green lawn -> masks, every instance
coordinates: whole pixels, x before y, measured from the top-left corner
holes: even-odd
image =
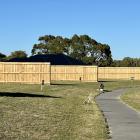
[[[39,140],[37,139],[52,140],[92,140],[90,139],[97,140],[104,140],[108,137],[106,128],[104,120],[95,102],[92,104],[83,104],[84,101],[88,96],[90,92],[94,98],[98,93],[94,91],[97,89],[97,84],[93,83],[84,83],[66,82],[60,83],[49,86],[45,86],[43,92],[40,92],[40,85],[31,85],[9,84],[0,84],[0,139],[11,139],[15,140],[16,139],[20,140],[24,139],[32,139]]]
[[[7,84],[0,84],[0,139],[13,140],[26,140],[24,139],[33,140],[39,140],[37,139],[46,140],[105,140],[109,137],[107,133],[108,133],[104,119],[98,107],[94,100],[93,104],[85,104],[83,103],[87,98],[90,93],[92,93],[93,100],[98,93],[96,90],[99,84],[95,83],[89,83],[67,82],[57,82],[50,86],[45,86],[42,93],[40,90],[40,85]],[[113,81],[111,82],[104,82],[105,88],[108,92],[109,91],[117,88],[128,87],[132,86],[130,81],[119,81],[115,82]],[[140,84],[139,80],[134,83],[138,86]]]
[[[127,88],[127,92],[123,95],[121,97],[122,101],[135,109],[139,111],[140,111],[140,81],[119,81],[113,82],[114,81],[110,82],[107,82],[107,85],[105,81],[106,87],[107,89],[111,90],[119,88]]]
[[[136,87],[138,88],[133,88],[126,92],[126,94],[124,94],[121,98],[125,103],[137,110],[140,111],[140,88]]]
[[[109,90],[114,90],[120,88],[129,88],[129,89],[133,88],[134,85],[136,88],[140,87],[140,81],[133,81],[133,82],[129,80],[130,81],[107,81],[103,82],[105,86],[106,89]]]

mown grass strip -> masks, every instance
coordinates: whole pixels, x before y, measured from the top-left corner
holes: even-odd
[[[0,139],[33,139],[64,140],[92,140],[90,139],[99,140],[104,140],[108,137],[106,128],[104,120],[102,115],[95,102],[95,101],[91,104],[84,104],[84,100],[85,100],[91,92],[94,98],[98,94],[96,91],[97,87],[97,83],[82,83],[68,82],[62,83],[56,83],[50,86],[45,86],[42,93],[39,85],[31,85],[9,84],[0,84],[0,111],[1,109],[0,116]]]
[[[138,88],[134,87],[134,88],[128,90],[125,94],[121,96],[121,99],[127,104],[138,111],[140,111],[140,88]]]

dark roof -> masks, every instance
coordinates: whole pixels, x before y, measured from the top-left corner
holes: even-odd
[[[28,58],[13,58],[7,61],[8,62],[28,62]]]
[[[52,66],[53,65],[84,65],[84,63],[82,61],[78,60],[75,59],[66,55],[62,54],[48,54],[46,55],[35,55],[28,58],[21,58],[23,59],[19,58],[15,58],[8,61],[13,62],[50,62]]]

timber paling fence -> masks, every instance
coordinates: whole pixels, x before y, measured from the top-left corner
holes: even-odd
[[[5,83],[24,83],[35,84],[39,84],[44,80],[46,84],[50,84],[50,63],[25,63],[5,62],[7,63],[1,62],[0,65],[0,82]]]
[[[51,80],[54,81],[58,81],[62,80],[67,81],[77,81],[92,82],[97,82],[97,74],[98,70],[97,66],[70,66],[66,65],[68,66],[60,65],[61,66],[57,65],[52,65],[51,68]]]
[[[1,62],[0,65],[0,82],[5,83],[24,83],[37,84],[41,84],[43,80],[45,84],[50,84],[52,80],[53,81],[59,81],[63,80],[70,81],[78,81],[93,82],[97,82],[97,66],[63,66],[65,65],[59,66],[51,66],[50,63],[32,63],[26,62],[28,63],[14,62]]]
[[[101,80],[131,80],[132,78],[136,80],[140,80],[140,67],[99,67],[98,70],[98,79]]]
[[[92,82],[96,82],[99,80],[130,80],[133,76],[135,80],[140,80],[140,67],[107,67],[87,66],[81,66],[55,65],[50,65],[50,63],[33,63],[25,62],[27,63],[15,62],[1,62],[0,65],[0,82],[3,83],[20,83],[41,84],[43,79],[45,84],[50,84],[52,80],[53,81],[62,81],[60,80],[67,81],[75,81]]]

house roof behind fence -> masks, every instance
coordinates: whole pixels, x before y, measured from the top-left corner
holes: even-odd
[[[85,65],[82,61],[78,60],[63,54],[46,54],[48,55],[42,54],[44,55],[35,55],[28,58],[14,58],[8,61],[11,62],[49,62],[53,65]]]

